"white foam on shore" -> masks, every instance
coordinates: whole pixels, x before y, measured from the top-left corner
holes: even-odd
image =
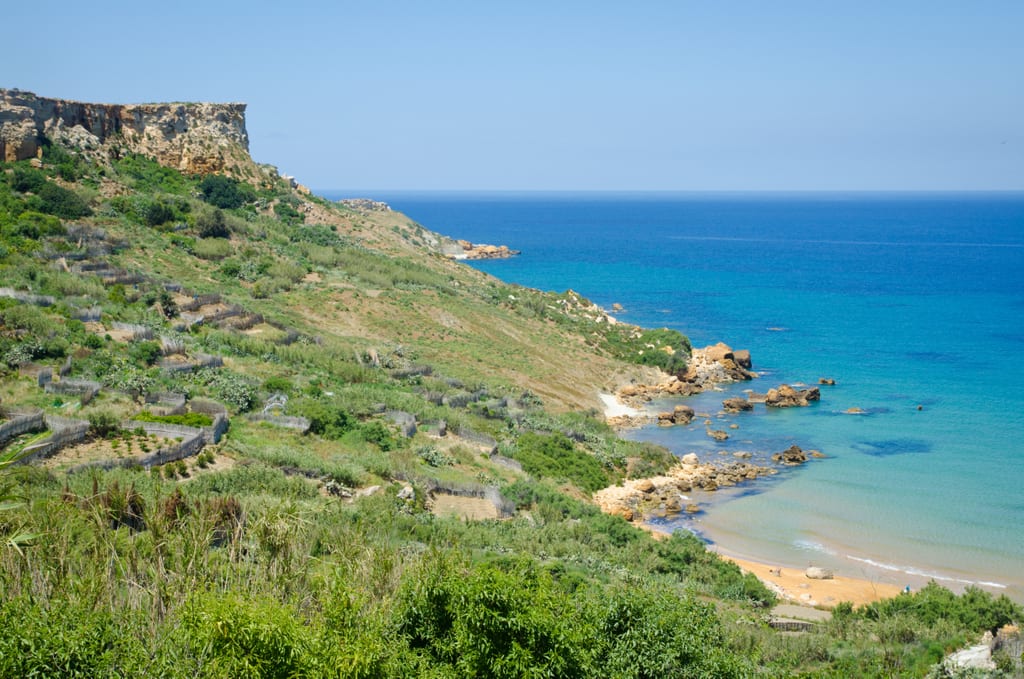
[[[938,581],[942,581],[970,585],[975,585],[1002,589],[1006,589],[1007,585],[1001,583],[988,581],[980,581],[941,575],[941,574],[926,571],[910,566],[902,566],[880,562],[871,559],[851,556],[846,557],[852,560],[863,563],[879,569],[903,573],[914,576],[924,577]]]
[[[644,414],[643,412],[619,402],[617,398],[612,394],[604,393],[600,393],[599,396],[605,407],[604,412],[606,418],[618,417],[623,416],[636,417]]]

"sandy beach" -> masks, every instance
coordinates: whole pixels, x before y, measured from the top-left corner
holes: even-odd
[[[779,595],[781,599],[807,606],[814,606],[830,608],[842,601],[849,601],[856,605],[863,605],[886,598],[897,596],[901,591],[901,587],[893,584],[855,578],[836,573],[832,579],[811,579],[805,576],[805,569],[756,562],[725,555],[720,556],[737,564],[745,572],[752,573]]]

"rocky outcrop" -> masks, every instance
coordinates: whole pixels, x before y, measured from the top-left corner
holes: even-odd
[[[503,245],[498,246],[486,244],[475,244],[465,240],[456,240],[459,250],[449,254],[452,258],[459,259],[475,260],[490,259],[500,259],[509,258],[521,254],[520,251],[511,249],[507,246]]]
[[[749,351],[744,350],[736,352],[723,343],[701,349],[693,349],[687,371],[683,377],[670,376],[660,383],[652,384],[632,384],[620,388],[617,395],[622,402],[637,407],[656,398],[671,396],[691,396],[720,383],[749,380],[757,375],[745,367],[751,365]]]
[[[726,412],[731,413],[738,413],[744,411],[749,411],[753,409],[753,404],[747,399],[740,397],[731,397],[723,401],[723,407]]]
[[[791,447],[780,453],[772,455],[772,460],[787,465],[795,465],[805,463],[808,458],[808,454],[796,445],[792,445]]]
[[[745,350],[735,351],[724,343],[720,343],[700,349],[694,350],[684,379],[702,386],[718,383],[750,380],[757,375],[749,370],[752,364],[749,351]]]
[[[659,425],[667,426],[674,425],[684,425],[688,424],[694,419],[695,413],[692,407],[685,405],[676,405],[672,412],[667,412],[659,413],[658,418]]]
[[[788,385],[784,384],[774,389],[770,389],[763,399],[766,406],[781,408],[785,407],[806,406],[811,402],[820,400],[820,391],[817,387],[813,387],[801,390],[797,390]]]
[[[209,103],[115,104],[87,103],[41,97],[29,92],[0,89],[0,161],[15,161],[39,157],[46,139],[101,157],[119,157],[133,152],[153,158],[162,165],[193,174],[224,172],[252,163],[248,153],[248,137],[245,126],[245,103],[213,104]]]
[[[688,454],[681,459],[680,464],[662,476],[627,481],[619,486],[613,486],[597,491],[593,498],[603,512],[624,517],[628,521],[641,520],[650,511],[697,513],[700,508],[684,494],[695,490],[714,491],[720,488],[733,486],[762,476],[777,473],[774,469],[743,462],[735,462],[724,464],[701,464],[695,454]]]

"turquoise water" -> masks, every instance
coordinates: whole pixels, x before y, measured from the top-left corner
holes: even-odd
[[[770,480],[692,499],[708,504],[705,513],[661,522],[666,528],[694,530],[724,552],[800,567],[812,562],[851,575],[916,586],[929,576],[953,588],[975,581],[1024,601],[1024,301],[1024,194],[920,195],[453,194],[382,194],[377,197],[433,230],[478,242],[505,244],[524,252],[519,258],[474,264],[507,281],[560,292],[571,287],[604,307],[622,303],[621,320],[646,326],[668,326],[688,333],[696,347],[719,341],[751,351],[758,380],[688,400],[731,436],[721,445],[705,435],[703,422],[689,428],[646,428],[630,435],[666,445],[679,455],[695,451],[704,459],[724,459],[741,450],[760,460],[795,443],[828,455]],[[838,383],[822,389],[822,402],[807,408],[717,416],[724,398],[750,388],[762,392],[781,383],[814,383],[825,375]],[[845,414],[852,407],[867,414]]]

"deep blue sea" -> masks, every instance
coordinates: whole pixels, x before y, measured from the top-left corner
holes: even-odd
[[[689,403],[731,434],[723,444],[708,438],[701,418],[690,428],[646,428],[629,435],[662,443],[679,455],[695,451],[703,459],[726,459],[738,452],[751,452],[758,461],[795,443],[828,456],[738,489],[692,496],[707,507],[700,515],[661,521],[664,528],[693,530],[724,552],[791,566],[824,565],[848,575],[917,586],[930,576],[955,589],[975,581],[1024,601],[1024,194],[373,194],[431,230],[471,241],[507,245],[523,252],[518,258],[473,264],[506,281],[553,291],[575,290],[606,308],[621,304],[620,321],[679,329],[698,347],[720,341],[750,350],[759,379],[692,398]],[[810,407],[719,416],[722,399],[748,388],[763,392],[781,383],[817,383],[819,377],[835,378],[836,386],[822,388],[822,401]]]

